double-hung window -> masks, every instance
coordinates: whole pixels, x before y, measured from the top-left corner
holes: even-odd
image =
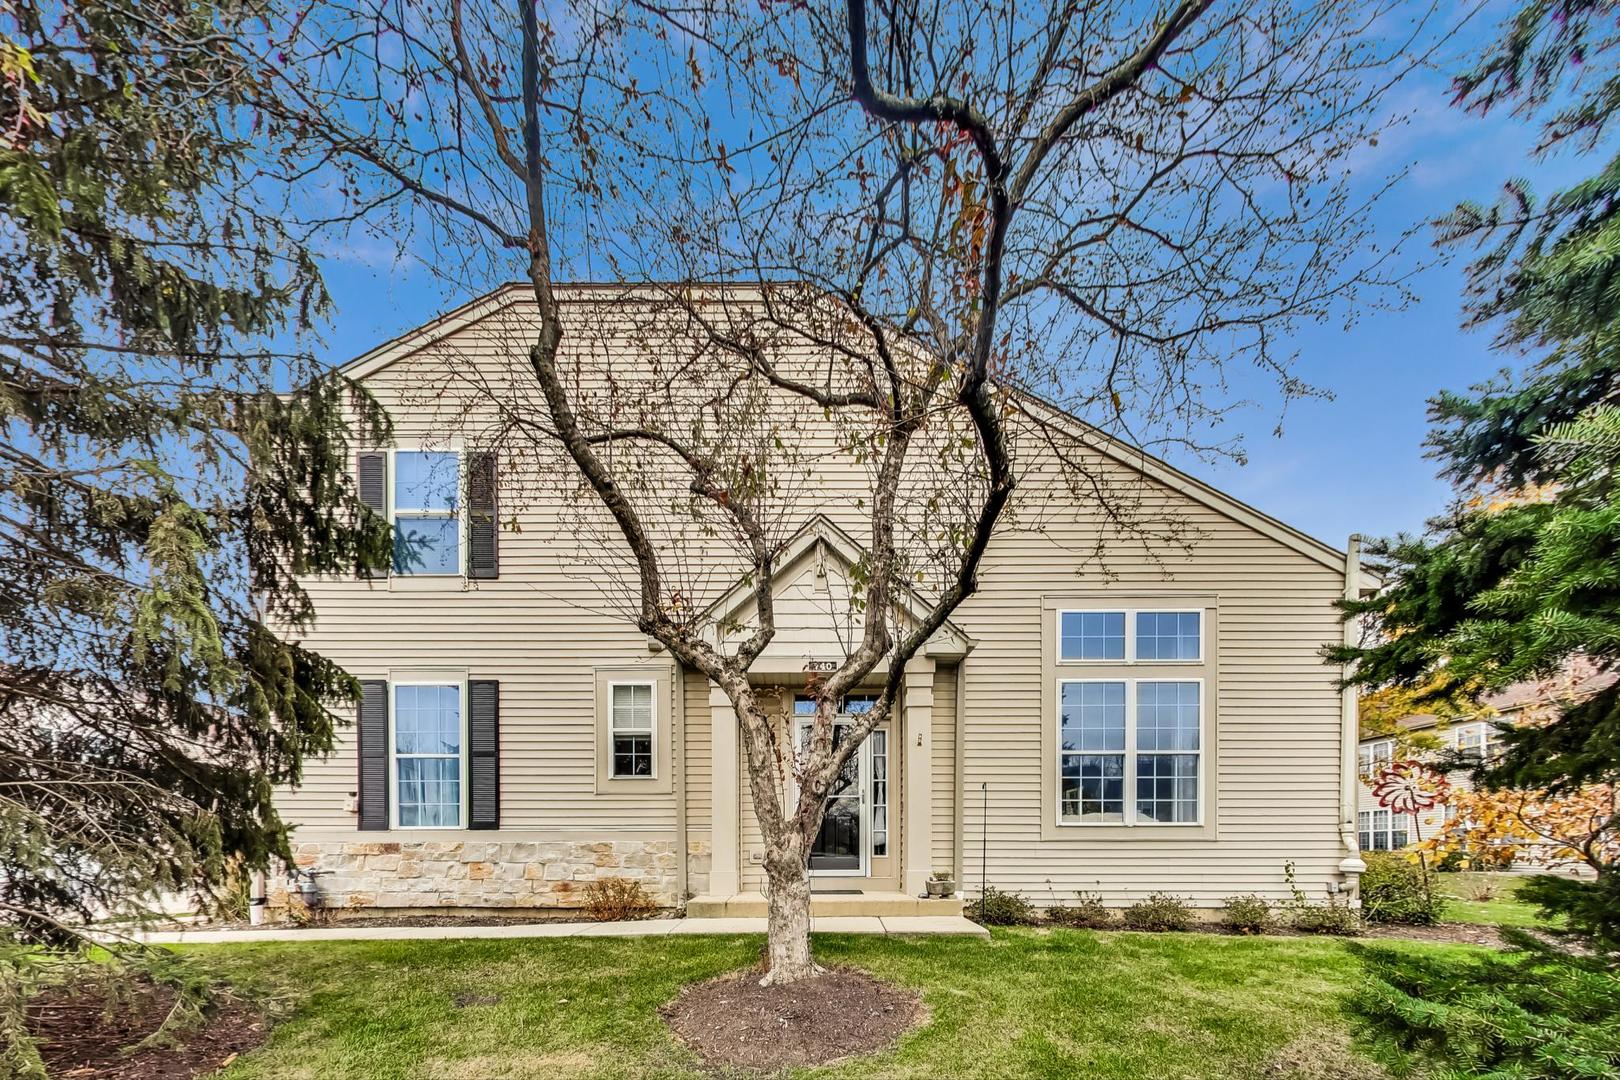
[[[402,575],[459,575],[463,572],[462,521],[458,506],[460,489],[460,454],[451,451],[395,450],[391,501],[394,529],[394,573]]]
[[[460,828],[464,818],[464,731],[463,687],[458,684],[417,684],[396,682],[393,687],[393,723],[392,740],[396,817],[398,828]]]
[[[1358,837],[1361,851],[1395,851],[1406,847],[1408,840],[1407,819],[1405,815],[1393,814],[1387,809],[1358,812]]]
[[[612,758],[611,775],[614,779],[630,778],[649,778],[654,776],[655,686],[654,682],[626,682],[611,684],[609,731]]]
[[[1458,755],[1466,762],[1475,763],[1483,761],[1486,755],[1486,727],[1482,722],[1460,726],[1455,730],[1454,743]]]
[[[1358,770],[1362,778],[1371,781],[1384,772],[1393,761],[1393,740],[1380,740],[1358,746]]]
[[[1057,611],[1059,824],[1111,824],[1133,826],[1201,824],[1204,787],[1205,680],[1184,669],[1204,664],[1202,610],[1063,610]],[[1106,668],[1107,673],[1083,673],[1086,667]]]

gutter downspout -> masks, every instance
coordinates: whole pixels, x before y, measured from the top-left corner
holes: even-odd
[[[1367,864],[1360,858],[1358,834],[1356,829],[1359,780],[1357,768],[1357,746],[1359,738],[1359,688],[1348,685],[1341,690],[1341,773],[1340,840],[1346,854],[1337,867],[1345,877],[1352,904],[1359,906],[1359,878]],[[1351,534],[1346,549],[1343,594],[1345,600],[1356,600],[1360,597],[1361,538],[1359,534]],[[1356,645],[1358,638],[1352,621],[1344,620],[1342,641],[1347,645]],[[1340,676],[1347,679],[1354,669],[1347,664]]]

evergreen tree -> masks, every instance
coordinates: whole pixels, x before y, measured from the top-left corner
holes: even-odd
[[[311,609],[297,577],[381,567],[388,556],[387,531],[350,491],[348,440],[385,438],[387,420],[368,399],[280,341],[302,342],[327,301],[310,252],[251,204],[245,163],[274,145],[279,133],[241,106],[257,83],[238,43],[265,32],[267,10],[257,0],[11,1],[0,9],[0,408],[6,431],[0,450],[0,920],[14,943],[74,944],[86,919],[167,893],[213,893],[235,873],[288,855],[287,833],[270,800],[275,785],[298,779],[301,762],[330,748],[337,709],[358,692],[352,678],[293,639]]]
[[[1613,403],[1620,383],[1620,158],[1614,156],[1589,179],[1539,202],[1524,181],[1510,181],[1494,206],[1463,204],[1439,223],[1442,242],[1478,244],[1482,253],[1470,266],[1467,301],[1471,322],[1497,327],[1500,347],[1540,355],[1519,376],[1506,372],[1465,394],[1445,393],[1432,402],[1432,452],[1461,493],[1458,503],[1421,538],[1401,537],[1373,549],[1389,563],[1393,585],[1376,599],[1344,606],[1372,632],[1366,647],[1331,649],[1333,660],[1356,663],[1353,681],[1369,686],[1422,686],[1431,694],[1482,693],[1528,679],[1549,677],[1574,657],[1588,657],[1606,671],[1620,665],[1620,417]],[[1541,150],[1595,155],[1605,143],[1620,95],[1612,29],[1620,4],[1585,0],[1524,4],[1477,65],[1456,83],[1456,104],[1479,113],[1505,107],[1541,125]],[[1620,684],[1563,709],[1551,724],[1503,730],[1504,754],[1477,770],[1485,786],[1563,791],[1620,779],[1620,691]],[[1541,881],[1529,893],[1567,914],[1605,950],[1620,947],[1620,867],[1606,867],[1595,882]]]

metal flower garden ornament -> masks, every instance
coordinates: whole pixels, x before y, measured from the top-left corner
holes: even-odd
[[[1409,814],[1412,820],[1414,842],[1422,843],[1420,814],[1446,801],[1451,786],[1446,776],[1433,766],[1413,758],[1391,763],[1378,777],[1371,790],[1379,806],[1394,814]],[[1426,857],[1420,847],[1417,858],[1422,868],[1425,896],[1432,901]]]

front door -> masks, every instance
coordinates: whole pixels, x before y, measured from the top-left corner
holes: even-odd
[[[860,874],[864,871],[865,849],[865,820],[864,747],[850,757],[833,783],[825,802],[823,820],[809,856],[809,866],[812,871],[829,873]],[[842,743],[849,729],[848,724],[841,722],[834,726],[833,739],[835,747]]]
[[[870,873],[870,860],[874,852],[874,822],[873,745],[886,743],[886,732],[880,731],[872,734],[845,763],[826,798],[822,823],[809,855],[808,866],[813,873],[831,876],[864,876]],[[833,728],[834,747],[842,745],[854,717],[870,708],[875,698],[871,695],[848,695]],[[808,744],[815,705],[809,698],[801,697],[795,704],[799,716],[798,743],[801,750]],[[887,853],[886,804],[876,825],[881,838],[878,854]]]

